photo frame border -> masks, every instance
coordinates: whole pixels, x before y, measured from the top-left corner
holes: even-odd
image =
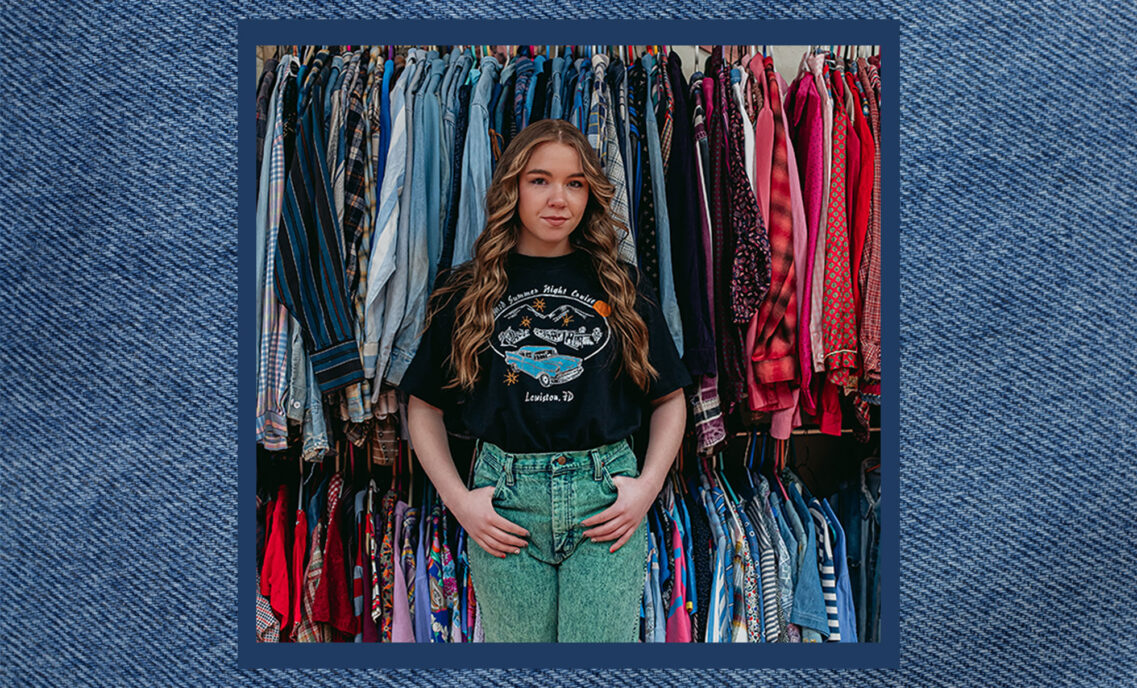
[[[900,24],[898,20],[606,20],[246,20],[238,20],[238,408],[237,585],[238,668],[698,668],[899,668],[899,370],[899,187],[898,168]],[[881,246],[881,323],[882,375],[881,398],[881,511],[880,570],[882,579],[880,643],[632,643],[449,643],[257,643],[255,615],[255,539],[256,442],[253,418],[256,406],[255,359],[255,255],[256,191],[254,175],[245,173],[256,164],[256,46],[261,45],[464,45],[474,38],[483,44],[713,45],[880,45],[883,103],[890,104],[881,122],[882,235]]]

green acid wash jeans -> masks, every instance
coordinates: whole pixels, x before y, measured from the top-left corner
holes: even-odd
[[[492,444],[482,443],[475,462],[472,489],[494,485],[493,506],[501,516],[529,530],[528,545],[518,554],[509,554],[503,559],[492,556],[471,540],[468,552],[471,574],[487,642],[637,642],[639,633],[639,614],[646,576],[647,524],[646,516],[628,541],[614,553],[607,551],[615,541],[593,542],[584,537],[580,522],[613,504],[618,494],[612,476],[638,476],[637,460],[626,440],[590,450],[547,453],[509,453]]]

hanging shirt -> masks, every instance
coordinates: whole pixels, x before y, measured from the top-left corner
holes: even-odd
[[[873,136],[876,144],[874,150],[874,170],[869,231],[866,237],[859,278],[863,285],[863,307],[860,321],[859,343],[862,356],[864,377],[862,392],[871,392],[871,384],[876,383],[876,392],[879,393],[880,366],[880,249],[882,216],[881,211],[881,164],[879,93],[879,75],[875,67],[862,58],[857,62],[861,68],[858,72],[865,92],[870,112]]]
[[[840,630],[840,619],[837,600],[837,579],[830,538],[828,524],[818,505],[814,501],[810,507],[810,512],[816,526],[818,535],[818,545],[817,554],[828,625],[829,635],[828,640],[833,643],[842,641]]]
[[[764,226],[769,226],[771,170],[773,162],[774,136],[774,116],[771,108],[765,71],[765,63],[762,55],[756,55],[750,61],[748,67],[752,77],[751,86],[761,104],[754,118],[754,158],[752,163],[755,173],[753,182]]]
[[[325,570],[315,594],[313,620],[328,623],[342,634],[355,635],[355,619],[348,588],[348,581],[344,551],[344,540],[341,533],[340,518],[341,491],[343,486],[343,478],[338,474],[334,474],[328,485],[327,532],[323,560]]]
[[[811,317],[809,323],[814,372],[825,372],[825,349],[823,331],[823,300],[827,244],[827,228],[832,170],[833,132],[834,110],[833,103],[823,71],[824,59],[823,55],[812,55],[805,58],[821,102],[821,121],[823,174],[818,236],[814,254],[811,291]]]
[[[328,639],[329,631],[326,624],[315,621],[315,597],[323,572],[323,539],[324,523],[318,520],[318,504],[323,485],[309,502],[308,522],[313,525],[307,537],[310,541],[308,563],[305,574],[302,601],[302,617],[293,635],[295,642],[324,642]]]
[[[408,578],[404,564],[405,558],[396,550],[393,563],[394,575],[392,625],[391,641],[396,642],[414,642],[414,637],[411,614],[413,588],[408,584],[413,582],[413,575]],[[414,519],[407,520],[408,504],[400,500],[395,505],[393,518],[395,522],[394,541],[397,549],[399,544],[405,542],[406,533],[413,528]],[[405,547],[402,552],[406,552]]]
[[[640,427],[645,405],[690,383],[672,342],[653,292],[644,280],[639,283],[636,308],[648,328],[648,359],[659,373],[646,394],[619,370],[615,332],[607,321],[612,309],[586,252],[580,250],[550,259],[511,253],[507,260],[508,289],[494,308],[494,331],[480,360],[482,375],[469,395],[442,389],[452,375],[446,362],[451,352],[456,306],[461,297],[455,294],[433,320],[400,387],[407,393],[445,410],[453,410],[466,431],[509,452],[538,452],[590,449],[624,439]],[[631,278],[636,281],[635,267],[627,266]]]
[[[824,189],[824,142],[821,103],[813,76],[807,70],[807,58],[803,58],[799,75],[791,87],[784,111],[791,129],[793,146],[796,155],[792,158],[801,176],[797,194],[804,206],[806,242],[804,258],[798,264],[799,289],[798,348],[802,408],[808,413],[816,414],[816,404],[810,386],[813,370],[813,278]]]
[[[286,534],[289,527],[288,492],[287,486],[281,484],[276,498],[270,505],[270,517],[266,524],[267,541],[264,561],[262,569],[260,591],[270,602],[272,608],[280,622],[281,628],[285,633],[292,622],[292,605],[290,601],[291,588],[289,580],[288,554],[286,548]]]
[[[697,185],[700,179],[695,166],[695,144],[686,83],[683,78],[682,63],[677,54],[671,54],[667,61],[667,76],[674,112],[670,162],[666,172],[667,203],[671,217],[672,256],[677,302],[684,327],[684,361],[692,377],[715,373],[714,343],[706,299],[706,277],[703,266],[704,246]]]
[[[304,340],[321,392],[328,393],[362,380],[364,375],[354,334],[354,311],[349,302],[344,268],[341,230],[330,200],[330,177],[327,166],[320,104],[322,80],[319,73],[306,76],[300,108],[301,114],[291,168],[288,173],[275,269],[276,292],[280,300],[301,325]],[[315,62],[319,65],[328,53],[322,49]]]
[[[828,215],[823,324],[827,376],[822,393],[819,424],[824,433],[839,434],[841,426],[840,389],[848,389],[853,385],[857,359],[856,326],[850,275],[848,220],[846,205],[845,175],[849,128],[848,115],[843,107],[836,107],[834,113],[832,182]],[[835,100],[840,101],[843,87],[841,79],[834,73],[831,78]]]
[[[752,410],[772,411],[795,408],[797,400],[789,388],[798,383],[798,364],[796,350],[798,287],[795,260],[794,221],[791,187],[799,185],[799,179],[790,176],[789,158],[791,153],[785,122],[780,88],[775,76],[772,58],[766,58],[764,76],[774,124],[774,142],[772,153],[769,220],[768,231],[771,261],[771,278],[770,287],[747,333],[752,369],[749,404]]]

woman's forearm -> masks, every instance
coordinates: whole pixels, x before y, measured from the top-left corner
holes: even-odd
[[[408,402],[408,415],[407,422],[413,448],[419,460],[442,500],[451,511],[459,498],[468,491],[457,471],[450,452],[449,444],[441,410],[428,404],[417,397],[411,396]]]
[[[682,389],[675,392],[656,402],[651,415],[649,437],[641,478],[647,479],[658,488],[662,487],[671,466],[679,450],[685,430],[687,411]]]

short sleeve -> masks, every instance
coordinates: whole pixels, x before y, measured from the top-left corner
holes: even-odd
[[[447,409],[452,407],[457,401],[454,389],[442,389],[450,380],[450,368],[446,361],[450,357],[455,316],[455,305],[460,297],[453,293],[447,302],[432,319],[421,340],[416,353],[397,388],[409,395],[415,396],[438,408]]]
[[[662,312],[657,295],[649,280],[645,279],[634,266],[628,266],[631,278],[636,285],[637,294],[636,309],[643,319],[647,327],[649,342],[649,361],[659,374],[658,378],[652,381],[647,396],[647,400],[654,401],[692,383],[690,376],[678,353]]]

